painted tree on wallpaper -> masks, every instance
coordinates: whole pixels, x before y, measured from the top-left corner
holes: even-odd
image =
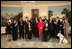
[[[48,13],[49,18],[50,17],[53,16],[53,11],[49,10]]]
[[[15,19],[19,20],[19,18],[23,16],[22,13],[22,7],[1,7],[1,26],[5,26],[5,21],[8,19],[12,20]]]
[[[54,17],[52,18],[59,16],[57,17],[63,18],[61,17],[66,15],[66,17],[69,17],[70,13],[69,15],[70,12],[69,12],[71,9],[71,5],[64,5],[60,6],[52,6],[48,7],[49,12],[48,13],[49,18],[51,15],[52,17],[52,12]]]
[[[70,10],[66,8],[64,8],[62,12],[61,13],[61,14],[65,14],[65,15],[69,20],[70,25],[71,23],[71,10]]]
[[[22,11],[21,13],[17,13],[19,14],[14,17],[9,18],[12,20],[14,19],[19,20],[20,17],[23,17],[22,13],[23,13]]]

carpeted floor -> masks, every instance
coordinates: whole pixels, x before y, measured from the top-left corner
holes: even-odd
[[[31,40],[27,40],[27,41],[24,39],[19,39],[16,41],[10,40],[12,41],[7,41],[6,36],[7,35],[1,35],[1,48],[71,48],[71,37],[69,35],[69,43],[67,44],[59,44],[59,40],[53,39],[48,40],[50,41],[45,42],[41,41],[37,38]]]

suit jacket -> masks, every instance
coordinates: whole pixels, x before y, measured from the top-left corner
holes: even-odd
[[[21,21],[18,21],[19,30],[24,30],[24,28],[25,22],[23,21],[19,22]],[[21,24],[22,22],[22,26]]]
[[[48,19],[43,19],[42,21],[44,22],[44,21]]]
[[[68,31],[69,26],[69,23],[64,23],[64,27],[66,27],[64,30],[64,35],[68,40],[68,36],[69,30]]]
[[[18,32],[18,25],[16,26],[15,27],[16,23],[13,23],[11,24],[12,28],[12,33],[14,34]]]

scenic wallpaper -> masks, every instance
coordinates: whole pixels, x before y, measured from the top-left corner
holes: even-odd
[[[24,15],[22,15],[23,11],[23,8],[21,7],[1,7],[1,26],[4,26],[5,24],[6,19],[14,20],[12,19],[16,18],[18,21],[18,19]],[[65,17],[68,17],[70,22],[71,18],[70,20],[71,16],[71,5],[64,5],[62,6],[52,6],[48,7],[48,17],[52,16],[56,17],[54,16],[58,17],[56,16],[60,17],[61,16],[62,18],[63,14],[67,16]]]
[[[64,6],[60,5],[62,6],[52,6],[48,7],[48,14],[49,18],[51,15],[53,18],[56,17],[62,18],[64,16],[68,17],[70,25],[71,23],[71,5],[62,5]]]
[[[1,26],[4,26],[5,25],[5,21],[8,19],[13,20],[14,18],[19,19],[20,16],[21,18],[23,9],[22,7],[1,7]]]
[[[62,6],[52,6],[48,7],[48,10],[51,10],[53,13],[53,15],[59,14],[60,16],[61,14],[63,10],[63,9],[67,9],[71,10],[71,5],[64,5]]]

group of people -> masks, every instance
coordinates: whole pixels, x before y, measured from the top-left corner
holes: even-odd
[[[62,35],[63,34],[68,40],[68,33],[67,29],[69,26],[68,19],[64,17],[63,17],[61,22],[59,19],[59,17],[58,17],[54,20],[53,21],[52,17],[49,17],[48,21],[45,15],[45,18],[42,20],[41,16],[39,19],[37,18],[29,20],[28,21],[28,17],[27,16],[24,22],[23,17],[22,17],[18,20],[14,19],[12,23],[8,20],[6,22],[6,26],[7,40],[10,41],[11,40],[11,36],[12,34],[12,38],[14,41],[18,39],[18,38],[21,39],[22,38],[28,40],[29,39],[30,41],[33,37],[33,39],[38,38],[40,39],[38,40],[47,41],[52,38],[58,39],[57,33],[58,34],[60,31]],[[20,34],[18,34],[18,33],[19,33]],[[19,38],[18,36],[19,35]]]

